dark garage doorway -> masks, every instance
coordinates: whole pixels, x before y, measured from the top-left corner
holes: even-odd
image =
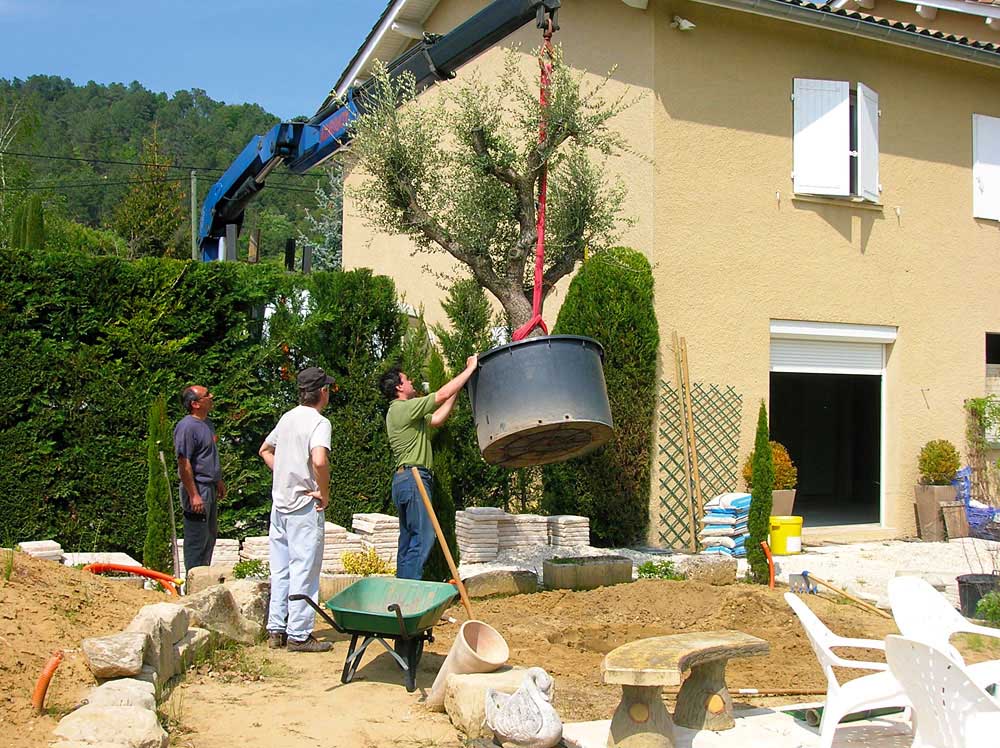
[[[854,375],[771,372],[770,377],[770,423],[771,439],[782,443],[788,450],[798,470],[798,486],[793,513],[803,516],[806,527],[880,522],[880,467],[881,377],[874,375]]]

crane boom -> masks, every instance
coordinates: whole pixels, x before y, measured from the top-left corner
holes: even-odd
[[[369,80],[357,88],[349,88],[344,97],[331,95],[312,118],[305,122],[281,122],[266,133],[253,138],[209,191],[203,204],[199,229],[199,243],[202,259],[206,261],[220,259],[220,246],[228,225],[242,226],[246,207],[265,186],[267,177],[279,163],[283,163],[294,173],[301,174],[323,162],[351,141],[349,124],[364,112],[374,90],[374,81]],[[440,36],[425,34],[423,40],[386,65],[391,80],[409,72],[414,76],[418,93],[438,81],[453,78],[457,69],[534,19],[538,27],[558,29],[557,14],[562,0],[495,0],[482,10],[446,34]]]

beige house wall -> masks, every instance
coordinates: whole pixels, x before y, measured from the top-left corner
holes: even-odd
[[[919,448],[930,439],[943,438],[964,445],[962,399],[984,393],[984,334],[1000,331],[1000,227],[972,217],[972,113],[1000,116],[1000,70],[859,38],[695,3],[651,1],[647,12],[628,8],[618,0],[570,0],[564,3],[559,36],[570,64],[597,77],[617,63],[614,86],[648,94],[616,123],[642,157],[609,162],[608,173],[625,177],[631,189],[626,209],[637,219],[624,241],[647,254],[654,266],[662,361],[673,361],[668,345],[673,329],[687,338],[692,380],[733,386],[743,397],[740,461],[752,446],[757,403],[769,393],[769,320],[785,319],[897,326],[898,338],[889,349],[883,388],[883,525],[899,536],[913,533],[912,491]],[[792,81],[795,76],[861,82],[880,94],[880,176],[883,208],[799,199],[792,195]],[[403,239],[374,235],[364,226],[349,198],[345,205],[345,266],[369,266],[394,278],[412,304],[424,303],[431,321],[440,321],[439,288]],[[446,31],[485,3],[444,0],[427,23],[428,30]],[[503,54],[494,49],[472,64],[486,76],[497,73]],[[528,50],[538,42],[538,32],[528,27],[511,38]],[[675,13],[697,23],[694,32],[680,33],[668,26]],[[554,322],[559,295],[546,306],[546,318]],[[453,266],[436,256],[430,265],[439,271]],[[654,464],[652,500],[657,503],[658,482]],[[657,540],[654,510],[649,540]]]

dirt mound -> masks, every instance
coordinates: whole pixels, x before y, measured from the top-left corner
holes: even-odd
[[[10,581],[0,580],[0,745],[27,748],[47,746],[58,719],[76,705],[82,696],[95,682],[79,650],[83,638],[114,633],[123,629],[143,605],[164,600],[164,595],[127,586],[122,582],[104,579],[83,571],[16,553]],[[35,682],[52,652],[58,649],[66,650],[66,657],[51,682],[46,700],[46,714],[34,716],[30,701]]]
[[[500,631],[511,648],[511,664],[543,667],[555,677],[559,712],[565,721],[609,719],[620,698],[620,687],[601,685],[600,666],[605,654],[621,644],[640,638],[678,633],[728,629],[740,630],[770,642],[770,656],[733,660],[726,669],[729,688],[786,689],[825,689],[825,679],[801,626],[779,592],[748,584],[717,587],[696,583],[649,580],[586,592],[556,591],[474,602],[473,613]],[[896,630],[892,622],[853,607],[815,596],[808,596],[809,604],[832,629],[843,636],[881,639]],[[428,650],[447,654],[458,626],[437,628],[437,641]],[[466,617],[460,607],[449,613],[461,621]],[[845,671],[846,677],[856,677],[860,671]],[[878,659],[878,653],[858,651]],[[787,701],[803,701],[800,696]]]

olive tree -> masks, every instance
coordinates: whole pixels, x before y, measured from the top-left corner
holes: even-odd
[[[587,252],[597,253],[613,245],[625,220],[619,215],[626,190],[620,182],[608,184],[602,174],[602,160],[627,150],[623,138],[609,127],[609,121],[631,103],[623,96],[611,98],[605,95],[610,76],[588,86],[582,73],[571,71],[555,48],[545,116],[546,136],[539,140],[540,109],[537,82],[522,74],[517,50],[508,51],[503,72],[495,83],[487,83],[474,73],[440,87],[441,96],[417,98],[414,78],[406,73],[393,80],[384,67],[375,65],[372,91],[363,102],[364,113],[353,123],[352,156],[366,177],[354,190],[355,204],[370,224],[380,232],[407,235],[421,252],[446,252],[466,266],[480,286],[495,295],[515,329],[531,319],[539,185],[544,168],[548,172],[543,299]]]

